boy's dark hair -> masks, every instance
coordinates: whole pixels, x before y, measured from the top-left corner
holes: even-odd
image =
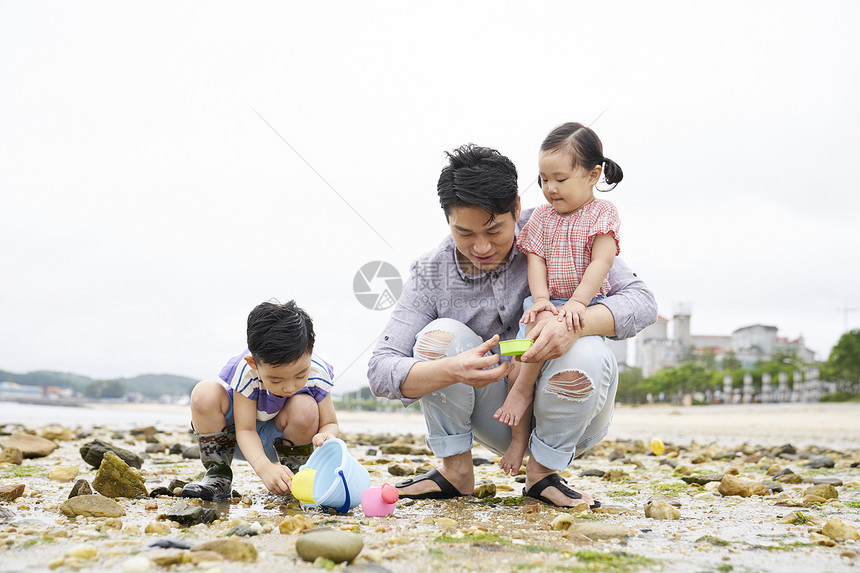
[[[619,165],[614,161],[604,157],[602,143],[594,130],[579,123],[569,122],[558,126],[549,133],[541,145],[540,150],[544,152],[562,151],[569,153],[572,159],[572,166],[575,170],[581,168],[588,171],[599,165],[604,165],[604,176],[607,183],[614,186],[623,179],[623,172]]]
[[[248,347],[255,362],[278,366],[296,361],[305,353],[312,353],[315,339],[312,320],[310,316],[293,301],[283,304],[272,302],[265,302],[254,308],[248,316],[247,325],[247,341]]]
[[[516,214],[518,191],[518,178],[516,169],[511,160],[501,154],[495,149],[477,146],[471,143],[446,153],[449,163],[443,168],[438,181],[437,188],[440,204],[447,218],[452,207],[467,206],[477,206],[488,212],[492,221],[496,215],[507,213]]]

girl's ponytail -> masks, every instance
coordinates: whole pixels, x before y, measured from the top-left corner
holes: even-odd
[[[612,160],[608,158],[604,158],[604,175],[606,183],[607,183],[613,186],[612,188],[623,179],[623,172],[620,166]],[[609,188],[605,191],[611,190]]]

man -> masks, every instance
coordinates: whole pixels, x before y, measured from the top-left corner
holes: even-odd
[[[511,429],[492,417],[505,400],[510,363],[499,360],[497,342],[515,337],[528,287],[526,257],[515,248],[516,236],[530,213],[521,214],[514,163],[494,149],[467,144],[448,154],[449,162],[440,175],[437,190],[451,233],[441,244],[412,263],[410,277],[369,362],[368,378],[373,394],[399,400],[406,406],[419,399],[428,426],[427,445],[442,462],[442,467],[396,485],[402,497],[441,499],[474,493],[474,479],[471,450],[474,439],[501,454],[511,442]],[[584,330],[574,332],[553,318],[539,321],[530,332],[535,344],[520,358],[525,362],[547,361],[536,384],[533,410],[534,424],[530,439],[525,494],[560,507],[570,507],[580,498],[593,506],[600,505],[589,496],[569,488],[558,473],[605,436],[611,419],[618,378],[617,363],[602,337],[628,338],[656,320],[656,301],[642,281],[618,258],[609,274],[610,296],[586,310]]]

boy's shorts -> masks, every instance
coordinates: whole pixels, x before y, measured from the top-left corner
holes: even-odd
[[[275,439],[284,437],[282,431],[277,428],[274,417],[272,419],[264,421],[257,420],[256,425],[256,431],[261,440],[265,454],[274,463],[278,462],[278,456],[273,444]],[[233,412],[233,389],[222,380],[219,380],[226,390],[230,401],[230,405],[225,415],[225,421],[226,427],[235,427]],[[237,443],[234,458],[240,460],[246,460]]]

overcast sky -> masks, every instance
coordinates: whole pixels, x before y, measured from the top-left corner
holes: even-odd
[[[387,261],[405,275],[411,260],[437,244],[448,230],[434,191],[445,151],[467,142],[495,147],[516,162],[525,208],[544,201],[535,183],[538,145],[552,127],[567,120],[591,123],[626,176],[608,196],[622,213],[621,256],[655,291],[662,316],[670,317],[679,302],[692,305],[692,334],[726,334],[750,324],[774,325],[784,337],[802,336],[822,360],[845,328],[860,327],[857,157],[860,141],[860,5],[855,2],[431,2],[420,8],[408,2],[221,3],[217,2],[0,2],[0,366],[14,372],[48,369],[106,378],[165,372],[200,378],[215,376],[226,359],[244,349],[246,316],[252,307],[266,299],[295,300],[315,317],[317,352],[334,365],[340,390],[364,386],[368,352],[390,313],[364,308],[353,295],[353,275],[368,261]]]

